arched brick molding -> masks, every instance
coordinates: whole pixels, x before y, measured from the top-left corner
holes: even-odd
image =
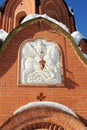
[[[47,15],[56,20],[60,21],[59,18],[58,14],[54,11],[50,10],[51,11],[47,11]]]
[[[69,28],[70,32],[73,32],[75,29],[74,20],[73,15],[72,17],[72,13],[71,15],[70,13],[67,6],[65,2],[60,0],[59,1],[55,0],[51,0],[47,1],[46,0],[42,0],[41,3],[41,12],[40,10],[41,14],[47,14],[51,17],[53,17],[52,18],[55,18],[56,15],[56,21],[57,20],[58,20],[63,23]],[[49,14],[50,11],[52,11],[52,14],[54,14],[54,16],[54,17],[50,15]],[[72,28],[71,24],[72,26],[73,24],[74,28]]]
[[[46,14],[53,18],[55,18],[57,20],[61,20],[61,14],[60,10],[54,1],[47,1],[49,2],[44,1],[44,3],[42,0],[41,5],[41,14]]]
[[[31,106],[27,108],[26,106],[24,110],[23,109],[20,111],[15,112],[13,116],[6,121],[0,128],[2,130],[29,130],[40,129],[57,130],[86,130],[86,128],[83,124],[79,119],[80,118],[78,118],[71,114],[67,112],[66,111],[59,108],[57,108],[54,106],[43,105],[39,106],[39,105],[37,106]]]
[[[9,32],[13,29],[14,21],[14,12],[15,8],[19,5],[22,0],[19,0],[15,2],[14,0],[12,1],[13,0],[9,0],[6,5],[4,12],[3,23],[3,29],[8,32]],[[8,29],[8,27],[9,27],[9,28]]]
[[[16,15],[15,26],[18,26],[21,22],[23,19],[24,18],[25,18],[27,14],[23,11],[20,12]]]
[[[33,129],[38,130],[64,130],[64,128],[58,125],[47,122],[37,122],[39,123],[35,123],[31,125],[29,125],[23,128],[22,130],[30,130],[32,129],[35,130]]]
[[[54,18],[57,20],[58,20],[66,25],[70,30],[70,32],[72,32],[76,30],[75,25],[74,17],[73,16],[70,12],[65,2],[60,0],[59,1],[55,0],[51,0],[47,1],[46,0],[42,0],[41,3],[38,8],[41,10],[37,12],[41,14],[45,13]],[[26,15],[30,14],[34,14],[36,9],[35,4],[35,0],[26,1],[18,0],[15,3],[15,0],[8,0],[4,8],[3,19],[2,27],[5,31],[10,32],[14,27],[15,29],[15,17],[17,14],[18,13],[21,11],[24,11],[28,14]],[[18,10],[15,9],[19,8],[18,9]]]
[[[35,1],[33,0],[28,1],[16,0],[18,1],[12,0],[8,0],[8,1],[5,8],[4,12],[3,16],[4,14],[3,21],[3,29],[8,32],[9,32],[16,27],[15,23],[16,17],[17,14],[22,11],[26,12],[27,16],[28,14],[32,14],[35,13]]]

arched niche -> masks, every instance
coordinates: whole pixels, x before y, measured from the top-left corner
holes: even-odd
[[[75,24],[74,17],[71,13],[66,3],[64,2],[66,1],[56,0],[51,0],[47,1],[45,0],[41,0],[40,13],[43,14],[47,14],[51,17],[61,22],[66,25],[69,29],[70,32],[72,32],[76,30]],[[52,15],[49,15],[49,12],[52,12]]]
[[[16,26],[15,23],[17,14],[23,11],[24,13],[25,11],[27,15],[30,14],[34,14],[35,12],[35,1],[33,0],[28,0],[30,1],[26,0],[21,1],[23,0],[16,0],[18,1],[12,0],[8,0],[5,6],[4,12],[3,15],[4,15],[3,20],[3,25],[2,25],[4,30],[8,32],[12,31],[12,28],[13,30]]]
[[[21,22],[27,15],[24,11],[19,12],[16,16],[16,18],[15,25],[18,26]]]
[[[41,3],[41,14],[46,14],[51,17],[57,20],[60,20],[61,18],[61,12],[57,5],[55,5],[57,4],[52,1],[49,1],[48,3],[47,1],[44,7],[44,8],[43,10],[43,5]]]

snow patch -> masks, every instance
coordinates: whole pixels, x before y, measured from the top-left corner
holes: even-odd
[[[0,29],[0,38],[3,42],[5,40],[8,35],[8,33],[2,29]]]
[[[85,58],[86,60],[87,58],[87,54],[86,54],[82,52],[82,54]]]
[[[86,38],[78,31],[76,31],[71,34],[71,35],[74,39],[77,45],[79,45],[80,40],[84,38]]]
[[[87,39],[78,31],[76,31],[71,34],[71,35],[75,41],[77,45],[78,47],[81,39]],[[80,46],[79,48],[83,56],[87,59],[87,54],[86,54],[82,52]]]
[[[16,110],[13,114],[14,115],[21,112],[30,108],[36,107],[43,106],[51,107],[59,109],[69,113],[78,118],[76,114],[70,109],[64,105],[60,104],[61,103],[51,102],[46,101],[44,102],[32,102],[25,105]]]
[[[67,25],[62,24],[64,23],[59,22],[56,20],[52,18],[45,14],[41,15],[37,14],[31,14],[27,16],[26,16],[21,23],[22,24],[27,21],[33,19],[41,17],[46,19],[58,25],[68,32],[69,34],[69,29],[65,26]]]
[[[73,16],[74,14],[72,7],[68,6],[69,11]]]

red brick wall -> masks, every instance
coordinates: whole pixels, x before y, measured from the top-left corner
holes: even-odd
[[[65,1],[57,0],[55,0],[51,1],[53,0],[45,1],[47,0],[43,0],[41,1],[40,10],[41,15],[42,14],[46,14],[51,17],[57,20],[66,25],[69,29],[69,30],[71,33],[75,31],[76,30],[75,23],[73,15],[72,16],[68,8],[68,7],[65,3]]]
[[[64,1],[58,0],[53,0],[53,1],[51,0],[47,1],[45,0],[41,1],[40,6],[41,7],[37,7],[38,12],[36,12],[36,8],[35,1],[29,0],[30,1],[23,0],[25,1],[17,0],[18,1],[13,0],[9,0],[9,2],[8,0],[4,9],[3,18],[2,18],[3,20],[2,27],[5,31],[9,32],[13,30],[16,26],[17,27],[20,20],[18,19],[20,19],[20,15],[18,14],[21,14],[21,18],[26,15],[23,15],[25,14],[27,15],[32,14],[36,14],[34,13],[42,14],[46,14],[55,19],[63,23],[68,27],[70,32],[72,32],[76,30],[74,18],[72,14],[70,12],[67,5],[66,5]]]
[[[45,101],[52,101],[60,103],[65,105],[70,108],[77,114],[86,119],[87,119],[87,96],[86,98],[87,92],[87,67],[80,59],[70,41],[61,31],[62,30],[56,31],[55,31],[49,26],[51,25],[43,24],[41,28],[40,27],[38,23],[36,23],[31,25],[31,24],[24,27],[17,32],[16,33],[10,40],[9,38],[9,44],[7,48],[0,59],[0,123],[2,123],[8,119],[13,113],[16,109],[27,103],[37,101],[37,96],[41,93],[43,93],[45,97],[46,95]],[[64,86],[62,87],[55,87],[54,85],[50,87],[41,87],[41,88],[37,86],[36,87],[32,86],[27,87],[23,86],[18,86],[17,83],[17,78],[18,80],[17,74],[19,66],[18,65],[18,51],[20,46],[24,40],[29,39],[35,39],[37,38],[41,38],[52,41],[59,44],[60,47],[62,51],[63,61],[63,67],[64,75],[63,73],[64,79]],[[11,33],[10,36],[12,35]]]

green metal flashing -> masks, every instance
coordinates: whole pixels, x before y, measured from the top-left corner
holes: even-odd
[[[71,43],[78,55],[83,62],[83,63],[87,65],[87,61],[83,55],[82,54],[75,42],[71,35],[69,34],[71,33],[66,32],[63,28],[56,24],[44,18],[41,17],[37,18],[36,18],[28,21],[15,28],[14,31],[13,29],[11,33],[10,31],[10,33],[7,37],[2,46],[0,49],[0,58],[7,47],[9,43],[9,42],[15,34],[16,34],[20,31],[25,27],[29,25],[33,25],[31,24],[35,23],[39,21],[40,23],[42,21],[50,25],[51,27],[52,28],[59,32],[60,31],[64,36],[68,38],[68,41],[69,39]]]

